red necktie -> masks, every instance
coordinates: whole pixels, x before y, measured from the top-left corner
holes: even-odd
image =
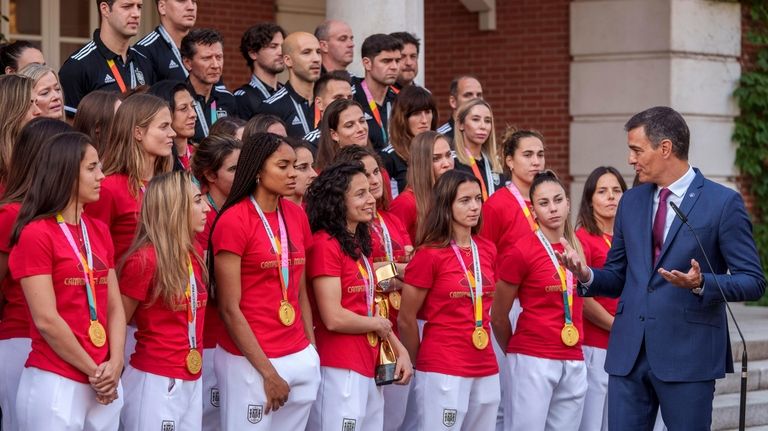
[[[661,188],[658,207],[655,216],[652,229],[653,249],[654,265],[657,261],[664,241],[664,233],[666,221],[667,209],[667,201],[671,191],[667,188]]]

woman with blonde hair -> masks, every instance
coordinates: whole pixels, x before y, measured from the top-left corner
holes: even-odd
[[[171,126],[171,114],[167,103],[158,97],[146,94],[136,94],[126,99],[117,110],[106,146],[102,149],[103,169],[107,179],[103,181],[100,199],[87,207],[86,211],[109,226],[114,244],[116,260],[120,261],[132,242],[136,229],[142,196],[146,185],[155,175],[170,171],[172,166],[172,150],[175,133]]]
[[[201,247],[196,241],[196,235],[204,229],[209,206],[188,173],[179,171],[156,176],[150,181],[144,196],[136,237],[118,273],[123,304],[127,319],[136,319],[136,348],[123,375],[125,398],[121,421],[125,430],[161,429],[167,421],[172,421],[182,430],[200,430],[202,419],[202,338],[207,295],[207,276]]]
[[[410,237],[411,243],[415,243],[419,227],[426,216],[432,196],[433,186],[444,173],[454,168],[454,161],[448,139],[444,136],[434,131],[429,131],[420,134],[414,138],[411,147],[410,165],[407,175],[408,187],[394,199],[390,207],[391,213],[397,216],[406,228]]]
[[[33,118],[38,115],[40,111],[33,99],[33,81],[28,77],[16,75],[1,75],[0,80],[0,126],[0,192],[4,189],[8,176],[13,145],[23,126]]]
[[[39,115],[45,117],[61,120],[65,120],[63,95],[60,80],[56,71],[49,66],[37,63],[31,63],[18,72],[19,75],[28,77],[33,80],[33,99],[35,103],[40,111]]]
[[[490,105],[482,99],[472,99],[459,107],[456,118],[456,126],[457,130],[454,136],[454,141],[456,152],[456,169],[467,171],[480,180],[483,197],[485,201],[494,193],[496,189],[504,184],[501,165],[499,161],[495,135],[495,128],[492,111]]]

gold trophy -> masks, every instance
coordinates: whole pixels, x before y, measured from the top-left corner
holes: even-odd
[[[378,364],[375,371],[375,382],[377,386],[391,384],[399,378],[395,374],[397,357],[390,343],[387,339],[383,339],[379,345],[379,357]],[[378,307],[378,314],[385,319],[389,319],[389,303],[388,296],[379,286],[377,289],[375,301]],[[376,270],[377,279],[381,282],[393,278],[397,273],[394,264],[390,264],[382,267]]]

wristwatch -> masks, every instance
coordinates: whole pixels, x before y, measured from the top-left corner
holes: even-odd
[[[702,274],[701,276],[701,282],[699,286],[699,287],[691,289],[691,292],[696,295],[701,296],[703,295],[704,285],[704,278]]]

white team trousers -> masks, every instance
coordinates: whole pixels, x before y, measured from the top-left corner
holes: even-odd
[[[422,431],[445,430],[494,431],[496,424],[496,415],[500,401],[500,383],[498,374],[485,377],[469,378],[429,372],[418,372],[414,381],[418,409],[420,413],[418,430]]]
[[[202,379],[202,431],[218,431],[221,426],[221,421],[219,412],[220,402],[220,395],[214,368],[215,356],[216,348],[208,348],[204,350],[203,358]]]
[[[63,376],[36,368],[30,367],[23,370],[19,384],[16,403],[17,429],[21,431],[55,430],[60,431],[117,431],[124,393],[120,384],[118,384],[118,399],[107,405],[99,404],[96,400],[96,393],[89,384],[77,382]]]
[[[18,429],[15,410],[17,393],[20,379],[26,361],[31,350],[31,338],[12,338],[10,339],[0,340],[0,358],[2,358],[3,364],[0,368],[0,408],[3,412],[2,425],[2,430],[13,430]]]
[[[278,358],[269,358],[272,364],[281,378],[291,387],[287,403],[274,412],[265,413],[266,399],[262,376],[245,357],[231,354],[219,346],[215,352],[214,367],[219,388],[220,402],[221,429],[227,431],[254,430],[303,430],[306,426],[311,407],[316,398],[320,381],[319,357],[314,347],[310,345],[301,351]]]
[[[162,376],[142,371],[128,365],[123,373],[122,380],[125,392],[124,405],[120,416],[122,430],[127,431],[159,430],[164,431],[197,431],[201,430],[202,410],[202,383],[200,378],[193,380],[186,380]]]
[[[558,360],[546,359],[520,354],[509,353],[507,357],[510,373],[510,380],[507,384],[507,389],[504,424],[507,431],[578,431],[587,388],[586,366],[583,360]]]
[[[317,398],[313,406],[307,431],[381,431],[383,427],[384,415],[384,400],[381,388],[376,386],[374,378],[364,376],[352,370],[329,367],[321,367],[322,382]]]
[[[608,392],[608,375],[604,370],[604,366],[606,355],[606,349],[590,346],[583,346],[584,360],[587,372],[587,390],[584,403],[583,412],[579,431],[608,431],[608,423],[607,419],[608,409],[607,390]]]

